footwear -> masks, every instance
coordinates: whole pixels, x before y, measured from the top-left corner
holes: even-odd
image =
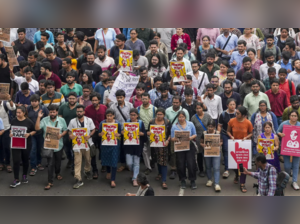
[[[186,189],[186,182],[187,181],[183,180],[181,182],[181,189]]]
[[[93,173],[93,179],[98,179],[98,173],[99,172],[95,171]]]
[[[162,184],[162,188],[163,190],[167,190],[168,188],[167,184],[165,182],[163,183]]]
[[[53,186],[53,184],[52,183],[48,183],[48,185],[44,187],[44,190],[50,190]]]
[[[198,177],[205,177],[205,173],[202,171],[200,171],[198,175],[200,176]]]
[[[177,172],[173,170],[172,170],[170,175],[169,178],[171,179],[175,179],[177,175]]]
[[[208,180],[206,184],[207,187],[211,187],[213,184],[214,183],[210,180]]]
[[[111,188],[115,188],[116,186],[115,181],[111,181]]]
[[[28,174],[31,176],[35,176],[37,172],[37,169],[31,169],[30,173]]]
[[[196,185],[195,181],[191,181],[191,189],[193,190],[197,189],[197,185]]]
[[[88,172],[84,172],[85,177],[86,175],[87,180],[92,180],[93,179],[92,174],[90,171]]]
[[[67,164],[66,168],[71,168],[72,166],[72,161],[70,159]]]
[[[73,189],[77,189],[84,185],[85,184],[81,181],[77,180],[77,182],[73,185]]]
[[[247,193],[247,187],[246,189],[245,185],[240,185],[241,192],[243,193]]]
[[[215,192],[220,192],[221,190],[221,188],[219,184],[216,184],[215,187]]]
[[[239,177],[235,177],[234,180],[234,184],[238,184],[239,182]]]
[[[146,175],[148,175],[153,171],[147,168],[144,173]]]
[[[27,175],[23,175],[22,182],[23,183],[27,184],[28,182]]]
[[[133,180],[133,187],[138,187],[138,185],[137,180]]]
[[[299,190],[299,187],[297,183],[295,182],[293,182],[292,185],[293,189],[297,191]]]
[[[101,171],[101,173],[105,173],[106,171],[106,166],[102,166]]]
[[[230,175],[229,171],[225,171],[223,174],[223,179],[227,179]]]
[[[12,173],[12,171],[13,171],[11,166],[9,164],[8,166],[7,164],[6,169],[8,173]]]
[[[11,188],[15,188],[21,184],[21,182],[16,180],[10,185]]]
[[[45,169],[40,163],[37,167],[39,171],[43,171]]]

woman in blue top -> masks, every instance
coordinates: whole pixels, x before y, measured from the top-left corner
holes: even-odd
[[[117,123],[118,125],[118,133],[114,135],[117,137],[117,145],[111,146],[106,145],[106,146],[101,145],[101,160],[102,166],[106,166],[107,168],[107,174],[106,179],[110,179],[111,181],[111,187],[114,188],[116,187],[115,180],[117,171],[117,167],[120,153],[120,142],[121,130],[121,126],[120,122],[114,119],[115,118],[115,114],[114,110],[110,109],[107,109],[105,115],[106,113],[106,119],[101,122],[99,126],[99,137],[103,137],[104,133],[102,129],[103,123]]]
[[[196,170],[197,170],[195,157],[196,153],[196,143],[192,142],[197,136],[195,127],[193,123],[186,120],[186,115],[184,111],[180,111],[178,114],[178,122],[173,125],[171,131],[171,140],[176,143],[180,141],[180,139],[176,138],[175,135],[175,131],[189,131],[190,133],[190,138],[189,136],[190,144],[190,150],[186,151],[176,152],[176,163],[178,175],[181,182],[181,188],[184,189],[186,188],[186,169],[188,169],[189,180],[190,180],[192,189],[196,189],[197,187],[195,182],[196,178]]]
[[[94,53],[96,53],[96,50],[99,45],[103,45],[109,50],[115,45],[114,42],[116,39],[116,35],[117,35],[114,29],[112,28],[100,28],[102,29],[98,29],[95,34],[95,45],[93,46],[94,48]]]
[[[297,181],[299,169],[299,161],[300,157],[292,157],[292,163],[290,160],[291,157],[283,155],[284,161],[284,166],[285,172],[290,173],[290,172],[292,168],[292,186],[294,189],[295,190],[299,190],[299,185],[298,187]],[[285,135],[286,134],[282,133],[284,124],[285,125],[296,126],[300,126],[300,122],[297,121],[299,116],[298,111],[296,110],[291,110],[293,111],[289,112],[289,120],[282,122],[278,129],[278,134],[281,138],[285,136]]]

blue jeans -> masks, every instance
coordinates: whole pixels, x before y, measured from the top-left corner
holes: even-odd
[[[285,172],[287,172],[289,174],[292,168],[293,173],[292,174],[292,182],[297,182],[298,175],[299,169],[299,165],[300,157],[293,157],[292,160],[292,164],[290,161],[290,156],[287,156],[283,155],[284,162],[284,166]]]
[[[257,153],[258,155],[257,146],[257,142],[256,144],[253,140],[252,143],[252,152],[253,158]]]
[[[278,127],[279,127],[282,122],[282,117],[277,117]]]
[[[159,164],[156,165],[158,165],[158,169],[160,176],[161,174],[162,179],[162,183],[166,183],[167,176],[167,172],[168,168],[167,166],[163,166]]]
[[[215,184],[219,184],[220,176],[220,158],[222,157],[205,157],[206,171],[208,179],[208,180],[212,180],[212,168],[214,172],[214,182]]]
[[[221,134],[223,142],[222,146],[222,150],[224,158],[225,170],[226,172],[228,169],[228,144],[229,136],[225,134],[221,133],[223,134]]]
[[[133,171],[133,176],[132,180],[136,180],[138,173],[139,175],[140,163],[140,157],[139,157],[135,155],[126,154],[126,163],[130,171]]]
[[[44,142],[43,133],[40,134],[32,136],[32,148],[30,154],[30,161],[31,169],[36,169],[37,167],[37,165],[41,164],[41,159],[42,161],[41,154],[41,150],[43,146]]]

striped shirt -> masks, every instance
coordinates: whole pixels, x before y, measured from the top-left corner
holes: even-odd
[[[63,104],[64,102],[65,104],[65,99],[63,95],[63,94],[56,92],[55,93],[53,98],[50,98],[47,93],[43,94],[40,98],[40,103],[44,105],[46,107],[48,107],[52,100],[53,99],[52,105],[56,105],[59,106]]]

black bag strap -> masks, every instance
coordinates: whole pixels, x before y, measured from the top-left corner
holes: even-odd
[[[172,126],[173,124],[179,115],[179,111],[173,120],[171,124]],[[181,112],[183,109],[182,107]]]
[[[292,90],[292,82],[293,81],[289,80],[288,81],[290,92],[290,96],[292,96],[293,95]]]
[[[49,104],[47,108],[49,108],[52,104],[54,100],[55,95],[54,95]]]
[[[229,37],[226,42],[222,49],[223,51],[225,49],[232,35],[229,35]]]
[[[127,119],[126,118],[122,112],[118,104],[117,108],[119,111],[125,122],[126,122]]]
[[[207,73],[204,73],[200,83],[198,87],[199,90],[203,82],[204,78],[206,74]]]

